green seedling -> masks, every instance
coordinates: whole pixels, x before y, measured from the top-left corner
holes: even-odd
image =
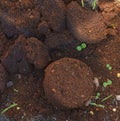
[[[97,99],[95,100],[99,99],[100,95],[99,91],[96,95],[95,99]]]
[[[6,108],[2,111],[1,110],[1,115],[2,115],[8,111],[8,110],[17,106],[19,104],[14,103],[12,104],[8,107]]]
[[[86,43],[82,43],[81,45],[82,49],[85,49],[87,47]]]
[[[108,79],[107,82],[107,83],[109,86],[112,85],[112,80]]]
[[[92,5],[92,10],[94,10],[96,8],[97,4],[97,0],[93,0]]]
[[[107,87],[108,86],[107,82],[103,82],[103,87]]]
[[[101,102],[103,102],[107,100],[113,96],[112,94],[102,99]]]
[[[84,4],[84,0],[81,0],[82,7],[86,6]]]
[[[102,108],[106,107],[104,105],[100,104],[92,103],[91,101],[90,105]]]
[[[76,49],[77,51],[81,51],[82,50],[81,46],[77,46]]]
[[[93,2],[91,4],[92,10],[96,10],[95,9],[97,5],[98,0],[94,0],[90,2]],[[85,0],[81,0],[81,4],[83,8],[85,6],[84,1]]]
[[[87,47],[86,43],[81,43],[81,45],[78,45],[76,48],[77,51],[81,51]]]
[[[110,64],[106,64],[106,68],[109,70],[112,70],[112,66]]]
[[[103,87],[107,88],[105,87],[112,85],[112,80],[108,79],[107,82],[103,82]]]

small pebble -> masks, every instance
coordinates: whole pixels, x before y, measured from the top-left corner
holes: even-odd
[[[18,74],[18,79],[21,79],[21,74]]]
[[[117,77],[120,78],[120,73],[117,73]]]
[[[97,77],[94,77],[94,80],[93,80],[96,87],[98,88],[99,86],[99,81]]]
[[[8,88],[12,86],[13,86],[13,82],[11,81],[10,81],[6,84],[7,88]]]
[[[85,103],[85,106],[89,106],[91,102],[91,99],[89,100]]]
[[[53,92],[56,93],[56,89],[52,89]]]
[[[20,92],[18,90],[14,88],[13,91],[16,92]]]
[[[20,107],[17,107],[17,110],[20,110]]]
[[[113,108],[112,111],[115,112],[118,110],[115,108]]]
[[[92,115],[94,115],[94,112],[92,111],[88,112]]]
[[[120,95],[116,95],[116,100],[120,101]]]

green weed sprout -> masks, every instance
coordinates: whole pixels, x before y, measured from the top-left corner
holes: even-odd
[[[110,64],[106,64],[106,68],[109,70],[112,70],[112,66]]]
[[[81,45],[81,48],[84,49],[87,47],[86,43],[83,42]]]
[[[104,105],[95,103],[96,102],[93,102],[89,103],[90,105],[95,106],[101,108],[105,108],[105,106]],[[113,96],[112,94],[102,99],[101,102],[103,102],[107,100]],[[96,95],[95,99],[98,99],[100,95],[99,91]]]
[[[98,0],[91,0],[90,3],[93,11],[95,9],[97,4]],[[81,0],[81,4],[83,8],[85,5],[84,4],[84,0]]]
[[[105,87],[112,85],[112,80],[108,79],[107,82],[103,82],[103,87],[107,88]]]
[[[102,108],[106,107],[105,106],[101,104],[98,104],[91,102],[90,105]]]
[[[2,111],[1,110],[1,115],[2,115],[10,109],[15,107],[19,104],[14,103],[12,104],[8,107],[6,108]]]
[[[112,94],[102,99],[101,102],[103,102],[107,100],[113,96]]]
[[[94,10],[95,9],[97,4],[97,0],[93,0],[92,5],[92,10]]]
[[[82,7],[84,7],[84,0],[81,0]]]
[[[83,44],[82,42],[80,46],[79,44],[76,48],[77,51],[80,51],[86,48],[87,47],[86,43],[83,42]]]
[[[81,51],[82,49],[80,45],[76,47],[77,52],[78,51]]]
[[[100,93],[98,91],[95,97],[95,99],[99,99],[100,95]]]

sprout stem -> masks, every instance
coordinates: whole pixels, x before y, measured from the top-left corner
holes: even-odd
[[[84,0],[81,0],[82,7],[84,7]]]
[[[92,103],[92,102],[89,104],[97,107],[104,108],[105,106],[101,104]]]
[[[2,111],[1,110],[1,115],[2,115],[10,109],[15,107],[19,104],[14,103],[12,104],[8,107],[6,108]]]
[[[102,99],[101,102],[103,102],[107,100],[113,96],[112,94]]]

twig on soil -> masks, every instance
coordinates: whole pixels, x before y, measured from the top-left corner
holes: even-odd
[[[15,107],[19,104],[14,103],[12,104],[8,107],[6,108],[2,111],[1,110],[1,115],[2,115],[10,109]]]

